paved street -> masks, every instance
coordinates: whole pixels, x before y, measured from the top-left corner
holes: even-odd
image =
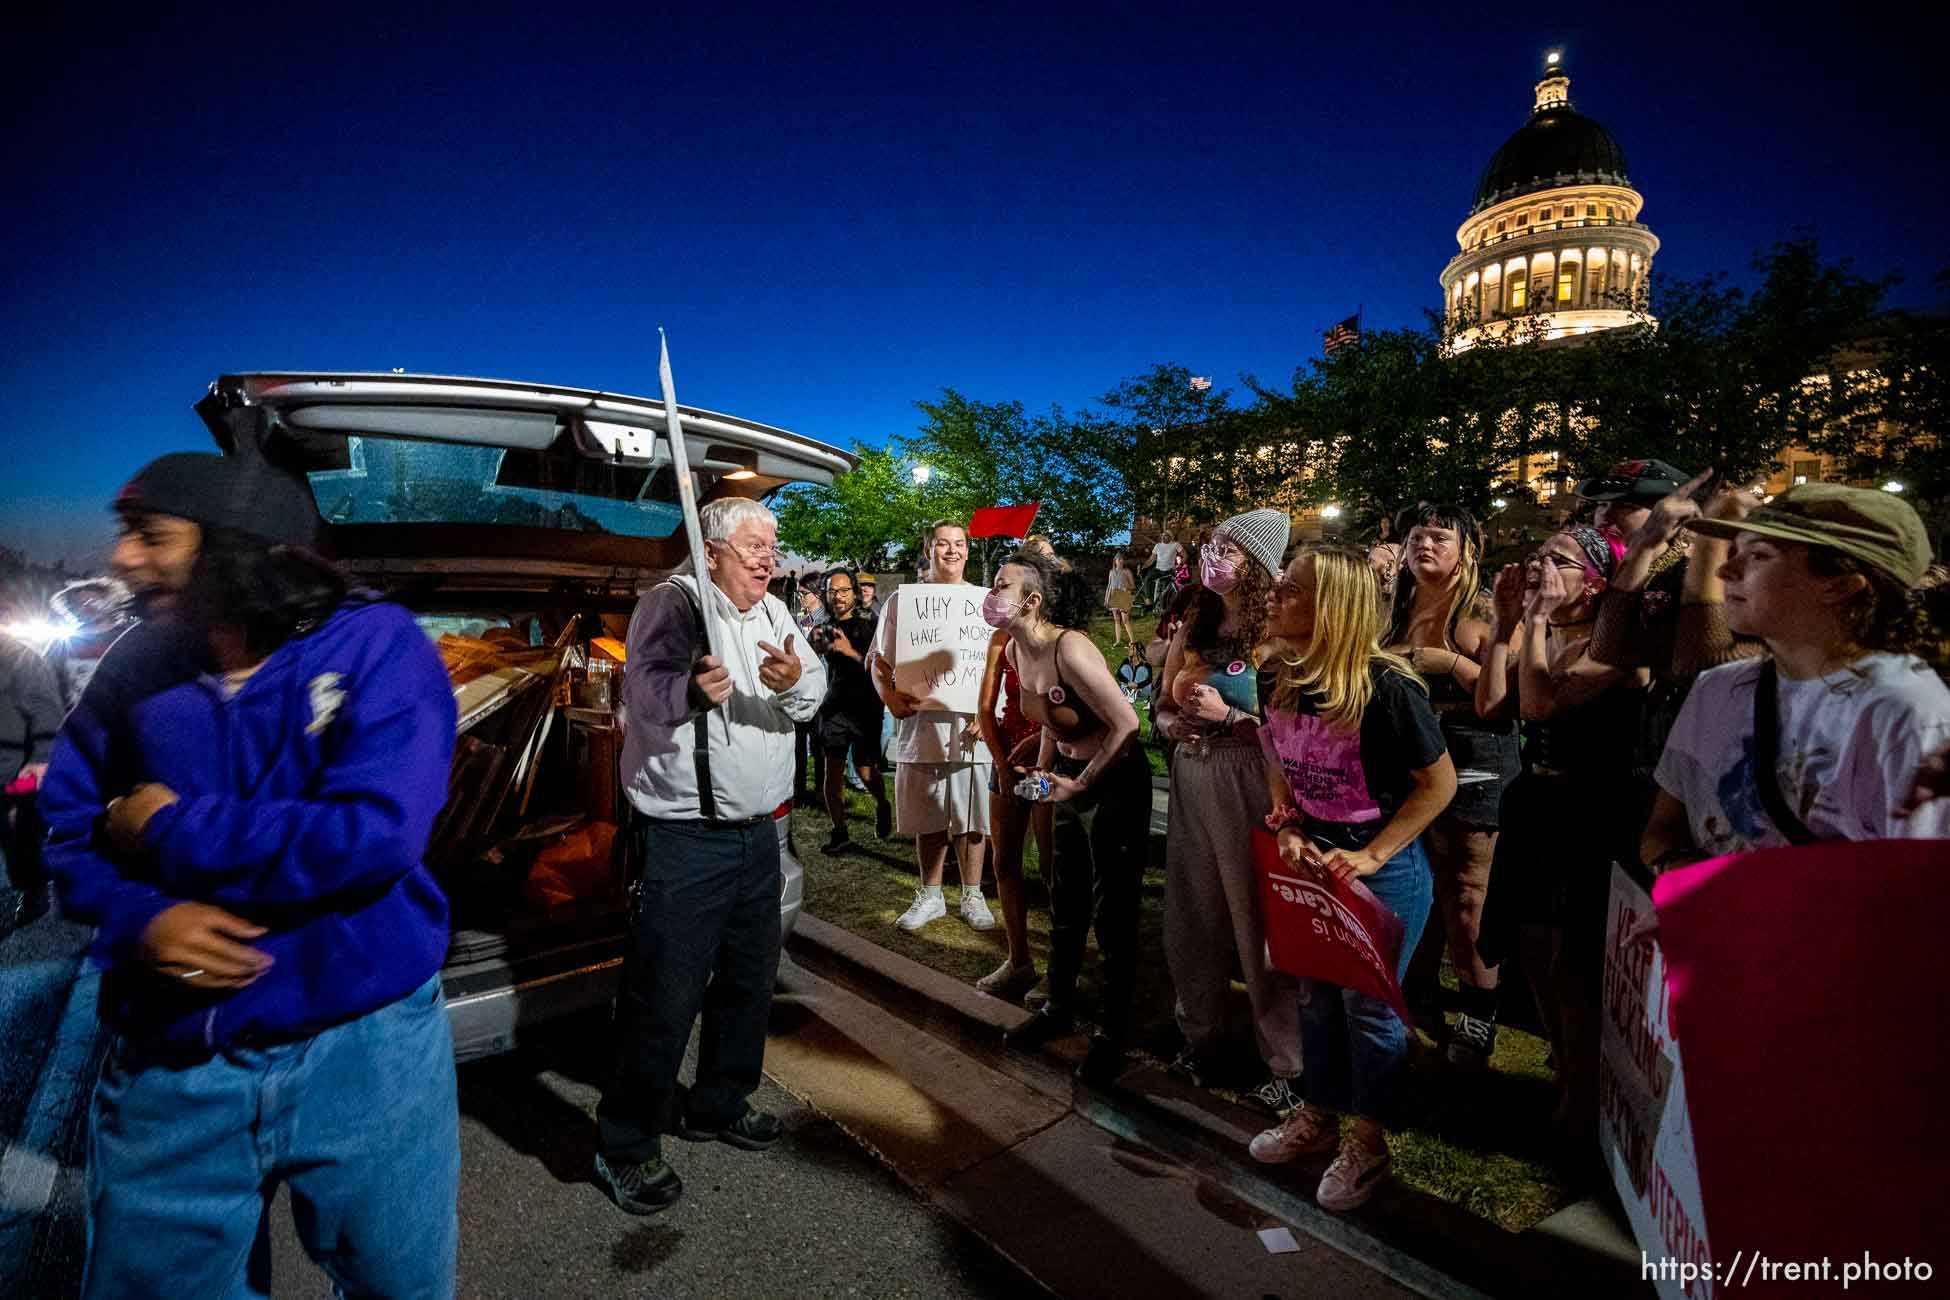
[[[631,1296],[1022,1296],[1031,1285],[981,1243],[930,1206],[832,1124],[769,1082],[755,1100],[787,1118],[789,1137],[770,1153],[750,1154],[719,1144],[672,1143],[671,1154],[687,1182],[686,1200],[666,1215],[644,1221],[619,1214],[588,1179],[603,1021],[564,1022],[522,1053],[464,1066],[460,1075],[463,1163],[461,1293],[468,1297]],[[81,1185],[86,1085],[98,1060],[91,1016],[67,1019],[72,1043],[58,1041],[84,934],[79,928],[43,923],[0,944],[0,1018],[8,1045],[0,1057],[0,1117],[6,1124],[0,1183],[0,1295],[57,1299],[77,1292],[83,1239]],[[329,1295],[323,1278],[301,1255],[283,1197],[275,1208],[277,1295],[309,1298]],[[79,1045],[84,1065],[46,1086],[41,1081],[56,1049]]]
[[[672,1139],[668,1150],[687,1183],[684,1202],[665,1215],[639,1220],[619,1214],[590,1181],[594,1112],[608,1039],[606,1016],[569,1019],[532,1036],[521,1051],[460,1068],[462,1161],[460,1295],[470,1297],[698,1296],[719,1297],[1323,1296],[1388,1298],[1410,1294],[1392,1280],[1304,1233],[1288,1254],[1269,1255],[1256,1234],[1278,1220],[1072,1111],[1066,1072],[970,1052],[787,960],[783,965],[760,1104],[786,1118],[788,1137],[767,1154]],[[92,1005],[97,981],[80,966],[83,930],[46,922],[0,944],[0,1020],[9,1048],[0,1059],[0,1295],[60,1298],[77,1294],[83,1247],[82,1171],[87,1096],[102,1053]],[[273,1206],[275,1295],[311,1298],[330,1293],[297,1244],[283,1196]]]

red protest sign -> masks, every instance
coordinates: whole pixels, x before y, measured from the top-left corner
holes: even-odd
[[[1384,1000],[1406,1024],[1412,1024],[1395,972],[1404,930],[1402,922],[1362,884],[1292,867],[1281,858],[1275,836],[1257,827],[1251,836],[1270,963],[1276,969],[1295,976],[1322,980]]]

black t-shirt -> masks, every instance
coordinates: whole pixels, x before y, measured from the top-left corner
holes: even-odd
[[[828,675],[828,691],[819,711],[825,715],[843,713],[855,716],[880,710],[882,704],[863,662],[872,645],[875,624],[872,618],[856,613],[843,620],[835,620],[823,626],[821,631],[844,637],[861,658],[856,660],[830,648],[823,652]]]
[[[1333,730],[1317,715],[1315,696],[1301,695],[1297,711],[1275,707],[1279,661],[1275,657],[1260,674],[1261,740],[1280,760],[1294,798],[1307,819],[1305,834],[1319,845],[1352,849],[1365,848],[1392,818],[1413,787],[1412,773],[1437,762],[1447,750],[1440,725],[1424,691],[1408,678],[1379,666],[1370,667],[1374,690],[1356,733]]]

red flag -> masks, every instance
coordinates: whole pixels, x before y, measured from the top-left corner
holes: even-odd
[[[1019,538],[1028,535],[1041,502],[1033,502],[1024,505],[984,507],[975,511],[967,531],[971,538],[999,537],[1004,538]]]

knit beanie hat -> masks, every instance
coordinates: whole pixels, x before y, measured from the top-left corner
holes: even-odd
[[[1227,537],[1263,566],[1269,574],[1279,574],[1290,536],[1291,522],[1289,515],[1281,510],[1262,508],[1231,517],[1214,529],[1214,537]]]
[[[210,526],[233,529],[273,544],[316,549],[319,518],[308,487],[301,478],[257,460],[193,452],[175,452],[148,463],[118,494],[112,506],[117,511],[167,515]]]

